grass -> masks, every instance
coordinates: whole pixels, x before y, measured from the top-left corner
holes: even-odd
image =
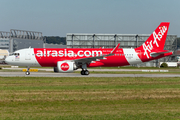
[[[29,77],[0,77],[0,118],[9,120],[14,119],[25,119],[29,120],[32,119],[38,120],[61,119],[73,120],[86,119],[95,119],[99,120],[104,119],[110,120],[115,119],[123,119],[127,120],[138,119],[152,119],[150,120],[159,119],[180,119],[180,78],[51,78]]]

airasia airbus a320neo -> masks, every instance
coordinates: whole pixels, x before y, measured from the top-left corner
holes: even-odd
[[[155,30],[150,36],[140,47],[133,49],[134,48],[127,49],[119,48],[120,44],[117,45],[114,49],[112,48],[107,48],[109,49],[103,48],[64,48],[30,48],[18,50],[16,51],[11,55],[6,58],[5,61],[8,64],[20,66],[26,66],[27,68],[26,75],[30,75],[29,68],[33,66],[50,67],[54,67],[55,72],[73,72],[73,71],[78,69],[82,69],[81,74],[82,75],[89,75],[89,71],[86,69],[89,67],[103,67],[124,66],[129,65],[136,64],[153,60],[172,55],[174,53],[165,49],[164,51],[164,47],[168,30],[170,22],[162,22]]]

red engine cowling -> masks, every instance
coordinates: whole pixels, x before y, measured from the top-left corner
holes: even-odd
[[[58,61],[60,62],[57,62],[57,66],[58,72],[73,72],[76,68],[76,66],[74,62]]]

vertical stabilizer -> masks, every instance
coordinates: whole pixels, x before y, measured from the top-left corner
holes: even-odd
[[[135,49],[136,51],[138,50],[142,51],[140,52],[144,54],[141,55],[148,58],[150,57],[150,53],[158,51],[163,51],[166,39],[167,34],[169,27],[170,22],[162,22],[150,36],[141,46]]]

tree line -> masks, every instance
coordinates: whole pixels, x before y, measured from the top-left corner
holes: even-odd
[[[54,44],[59,44],[66,45],[66,37],[52,36],[44,36],[44,38],[45,42],[51,44],[51,43]]]
[[[180,49],[180,37],[178,38],[177,39],[177,48]]]

